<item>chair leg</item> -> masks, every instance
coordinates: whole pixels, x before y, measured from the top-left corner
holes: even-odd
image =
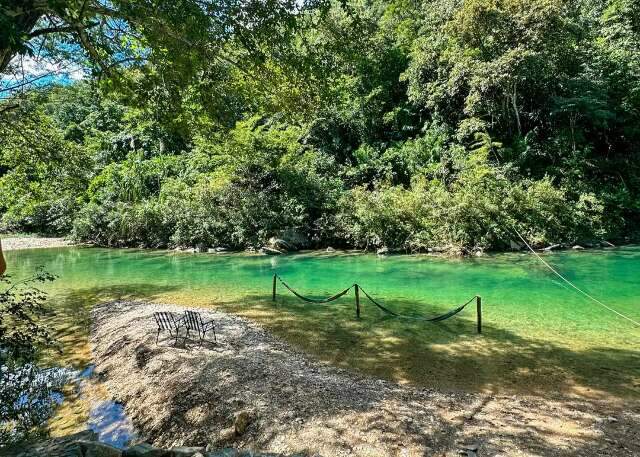
[[[158,344],[159,340],[160,331],[162,330],[158,329],[157,332],[156,341],[156,345]]]
[[[216,334],[215,327],[212,327],[213,332],[214,336],[214,342],[217,343],[217,339]]]

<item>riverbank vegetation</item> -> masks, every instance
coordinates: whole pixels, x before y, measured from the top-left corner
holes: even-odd
[[[510,248],[515,228],[536,244],[586,242],[599,239],[628,240],[635,237],[640,216],[640,118],[640,7],[631,0],[444,0],[416,2],[401,0],[356,1],[282,5],[271,13],[252,9],[254,27],[225,28],[223,38],[212,39],[211,12],[195,8],[176,14],[158,7],[156,13],[169,22],[143,22],[150,13],[132,6],[117,50],[106,47],[87,55],[99,77],[12,93],[2,104],[0,128],[0,210],[3,229],[67,235],[104,246],[221,246],[237,249],[261,246],[269,238],[292,230],[308,239],[308,246],[387,247],[415,252],[445,246],[461,250]],[[125,55],[129,60],[117,66],[114,60]]]
[[[33,276],[22,280],[13,280],[7,276],[0,276],[0,447],[27,439],[42,434],[42,425],[46,422],[61,399],[60,391],[70,377],[70,373],[65,369],[51,368],[43,368],[37,365],[44,350],[56,349],[56,344],[48,328],[43,323],[41,318],[49,312],[45,306],[47,294],[38,288],[41,284],[55,280],[54,276],[43,271],[37,271]]]

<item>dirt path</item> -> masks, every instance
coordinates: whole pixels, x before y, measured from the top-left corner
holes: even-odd
[[[61,247],[73,245],[73,243],[63,238],[46,237],[26,236],[21,237],[17,236],[0,236],[3,251],[7,251],[25,249],[42,248]]]
[[[640,456],[640,405],[635,401],[622,405],[599,400],[453,393],[407,387],[381,380],[365,377],[312,360],[266,332],[258,325],[233,315],[201,309],[204,319],[215,319],[218,342],[201,347],[189,342],[185,347],[173,347],[167,339],[155,345],[155,326],[152,313],[158,310],[182,312],[183,307],[142,303],[111,302],[94,309],[92,343],[97,372],[112,395],[126,405],[126,411],[144,436],[158,446],[187,445],[230,445],[286,454],[299,452],[324,456],[457,456],[463,445],[478,444],[478,456]],[[246,411],[251,423],[244,433],[234,435],[232,427],[234,415]]]

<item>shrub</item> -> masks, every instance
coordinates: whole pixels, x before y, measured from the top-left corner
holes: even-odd
[[[46,294],[34,285],[54,280],[54,276],[42,271],[38,271],[33,277],[15,283],[7,276],[0,276],[0,283],[5,287],[0,293],[0,446],[22,440],[39,431],[39,427],[48,419],[60,397],[59,391],[68,380],[70,373],[63,369],[43,369],[35,364],[40,350],[53,346],[53,341],[48,331],[40,322],[40,318],[45,312]]]
[[[409,189],[398,186],[380,185],[372,191],[357,188],[347,193],[341,204],[341,229],[354,246],[368,248],[384,246],[411,251],[419,251],[437,247],[445,247],[458,251],[478,249],[508,249],[510,240],[518,240],[514,227],[536,245],[560,242],[574,242],[581,239],[597,238],[603,235],[603,204],[592,194],[580,194],[573,198],[566,189],[555,187],[548,177],[538,181],[524,180],[514,182],[506,178],[504,170],[489,166],[483,156],[471,155],[458,172],[457,179],[449,186],[438,180],[415,180]]]

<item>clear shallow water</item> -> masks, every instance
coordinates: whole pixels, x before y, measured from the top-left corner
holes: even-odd
[[[640,329],[567,288],[531,255],[518,253],[454,260],[422,256],[379,256],[347,253],[306,253],[278,257],[238,254],[191,254],[157,251],[72,248],[9,251],[6,256],[14,277],[24,277],[41,265],[60,278],[49,288],[69,347],[79,346],[88,326],[87,309],[96,302],[112,298],[134,298],[176,302],[187,305],[218,305],[258,320],[294,344],[330,362],[406,382],[476,390],[514,390],[583,389],[635,395],[640,392]],[[545,254],[545,259],[584,290],[623,313],[640,321],[640,246],[595,251]],[[280,288],[278,304],[270,303],[272,273],[276,272],[305,295],[328,296],[356,282],[393,310],[430,317],[459,305],[475,295],[482,295],[484,335],[475,335],[475,307],[470,307],[452,319],[436,325],[389,319],[363,300],[363,319],[355,320],[351,293],[332,305],[302,305]],[[87,351],[79,350],[69,360],[76,364],[87,358]]]

